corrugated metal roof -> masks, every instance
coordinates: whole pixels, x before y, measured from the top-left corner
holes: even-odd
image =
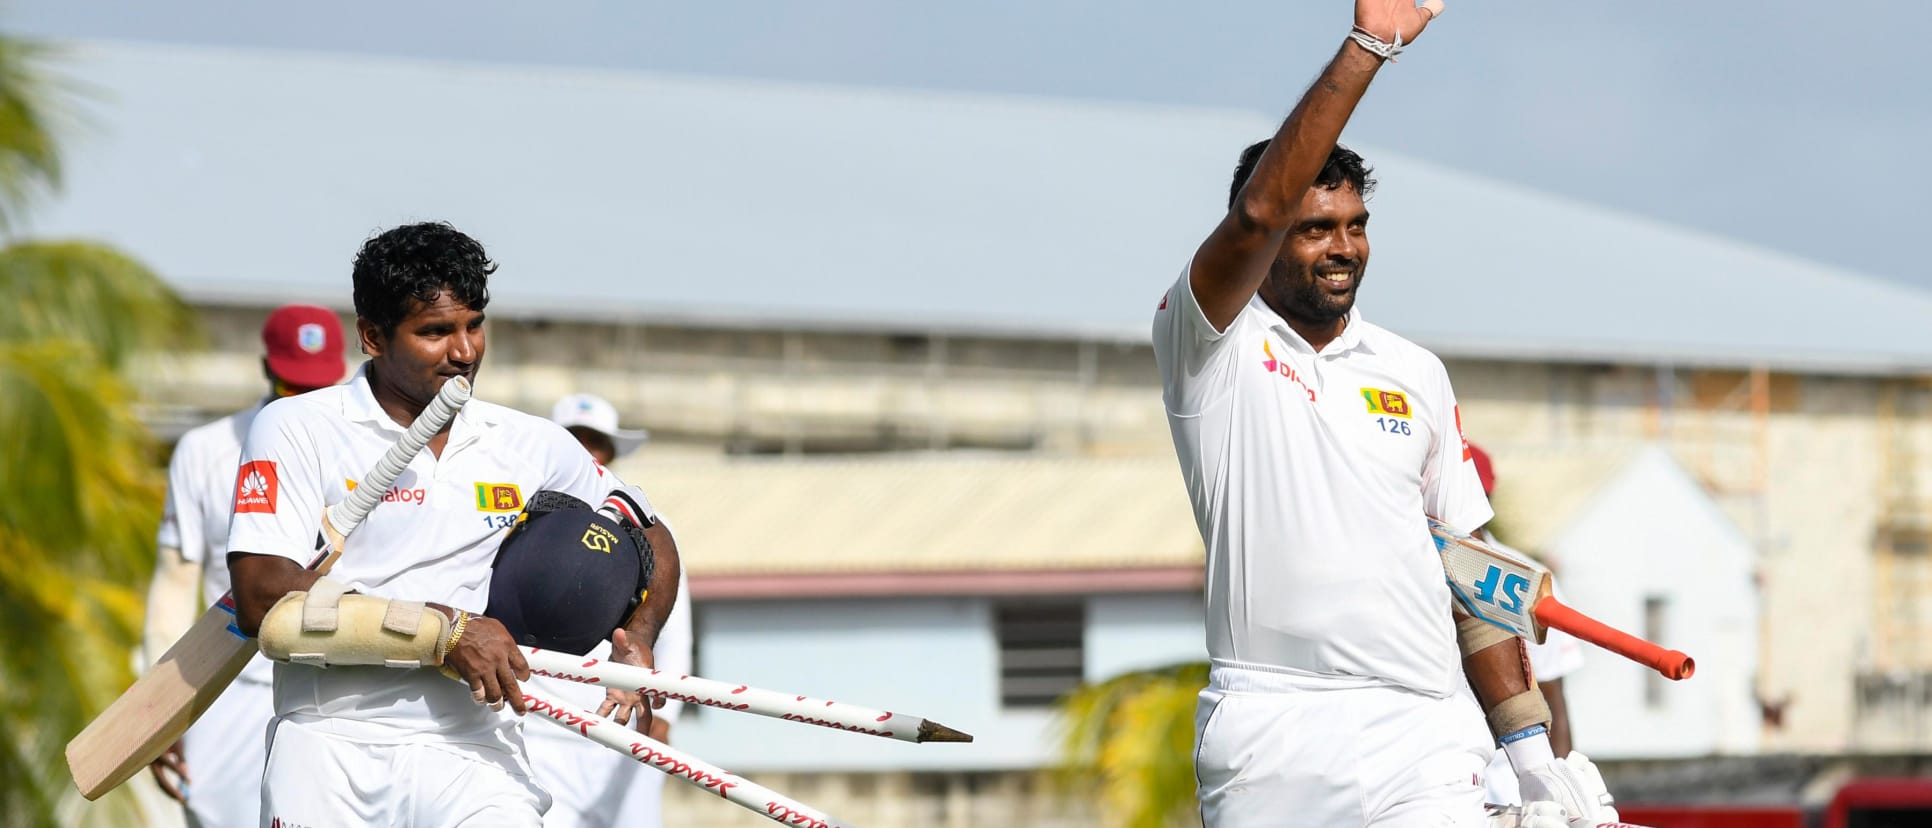
[[[615,467],[626,479],[641,484],[675,530],[692,576],[993,572],[1199,567],[1204,553],[1177,467],[1172,457],[1109,458],[949,453],[871,459],[719,458],[629,458]],[[1656,447],[1631,445],[1528,449],[1492,448],[1498,476],[1495,528],[1504,542],[1531,554],[1542,555],[1613,477]]]
[[[1026,459],[952,454],[876,460],[825,460],[747,459],[619,464],[617,471],[644,486],[677,535],[692,576],[755,574],[1062,570],[1200,566],[1204,555],[1179,472],[1172,458],[1100,459]]]
[[[369,233],[406,220],[445,218],[481,237],[504,266],[494,285],[499,312],[791,325],[963,331],[1144,340],[1152,307],[1223,208],[1228,171],[1240,146],[1273,130],[1274,116],[1245,112],[677,77],[558,68],[416,62],[368,57],[97,43],[77,47],[72,70],[102,94],[89,134],[75,144],[67,196],[38,223],[43,231],[108,238],[155,264],[194,299],[346,303],[349,259]],[[1377,149],[1363,148],[1384,181],[1374,201],[1376,252],[1361,304],[1367,316],[1449,356],[1534,360],[1649,361],[1843,372],[1932,371],[1932,300],[1925,292],[1450,170]],[[1697,199],[1696,181],[1659,198]]]

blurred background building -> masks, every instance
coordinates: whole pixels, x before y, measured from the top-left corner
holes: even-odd
[[[403,220],[446,219],[481,239],[498,260],[483,396],[535,413],[569,392],[594,390],[654,438],[618,470],[648,489],[677,532],[692,579],[701,674],[925,715],[978,735],[975,744],[917,747],[703,710],[678,729],[679,746],[858,823],[882,825],[1092,825],[1089,805],[1060,796],[1038,772],[1057,759],[1051,704],[1064,690],[1123,671],[1202,659],[1200,548],[1172,455],[1146,330],[1155,306],[1222,207],[1234,154],[1275,125],[1266,113],[215,48],[90,41],[73,51],[73,73],[102,92],[89,137],[74,146],[66,196],[40,224],[116,242],[164,273],[197,308],[213,345],[204,352],[151,354],[140,372],[149,423],[169,435],[247,404],[260,390],[255,335],[268,308],[299,299],[349,311],[348,264],[362,238]],[[1932,752],[1932,294],[1363,146],[1383,182],[1373,201],[1376,250],[1361,302],[1364,315],[1442,354],[1457,385],[1466,432],[1497,458],[1499,534],[1557,567],[1572,605],[1697,656],[1696,679],[1673,685],[1599,650],[1569,686],[1577,744],[1631,784],[1676,799],[1725,794],[1684,780],[1745,779],[1735,796],[1797,802],[1863,766]],[[672,785],[675,825],[756,825],[758,819]]]

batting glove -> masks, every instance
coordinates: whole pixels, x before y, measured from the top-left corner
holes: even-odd
[[[1569,828],[1566,812],[1560,804],[1548,801],[1533,801],[1522,807],[1508,807],[1495,810],[1490,813],[1487,828]]]
[[[1551,802],[1561,806],[1565,813],[1568,828],[1593,828],[1599,824],[1620,822],[1620,818],[1597,768],[1585,755],[1573,751],[1568,757],[1551,761],[1518,776],[1524,802],[1534,804]]]

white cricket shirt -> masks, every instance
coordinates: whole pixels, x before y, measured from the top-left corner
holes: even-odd
[[[1460,433],[1459,414],[1446,370],[1435,355],[1351,312],[1342,335],[1317,353],[1256,295],[1222,333],[1214,329],[1197,305],[1186,268],[1154,314],[1153,340],[1172,437],[1206,548],[1207,647],[1212,659],[1230,665],[1315,671],[1391,683],[1442,698],[1462,680],[1450,611],[1451,597],[1424,515],[1432,514],[1469,532],[1493,517]]]
[[[480,614],[485,609],[496,548],[529,497],[541,490],[562,491],[595,505],[620,481],[599,467],[573,436],[547,420],[473,398],[457,415],[441,458],[423,450],[348,540],[329,576],[366,595],[440,603]],[[229,541],[229,551],[284,556],[305,566],[316,557],[324,508],[341,500],[405,431],[381,409],[371,392],[366,365],[346,384],[270,403],[256,416],[241,455]],[[374,667],[315,667],[278,663],[274,667],[276,713],[313,722],[344,737],[368,742],[441,741],[508,747],[513,741],[514,715],[499,714],[472,701],[468,687],[433,670]]]
[[[226,557],[228,533],[238,459],[250,424],[265,402],[186,432],[178,441],[170,462],[163,515],[157,534],[158,547],[179,549],[184,560],[201,565],[201,609],[228,593],[230,585]],[[266,685],[273,677],[268,659],[251,660],[237,679]]]

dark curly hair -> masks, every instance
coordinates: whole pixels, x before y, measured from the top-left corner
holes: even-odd
[[[445,222],[406,224],[389,230],[366,241],[355,258],[353,270],[353,301],[357,315],[375,325],[386,338],[393,335],[398,324],[412,312],[412,302],[430,303],[446,289],[457,302],[481,312],[489,302],[487,281],[496,268],[480,243]]]
[[[1361,155],[1337,143],[1312,185],[1324,189],[1335,189],[1345,182],[1350,185],[1365,199],[1371,194],[1377,184]],[[1229,195],[1229,208],[1233,207],[1243,187],[1252,174],[1262,154],[1270,144],[1270,140],[1263,140],[1249,146],[1241,153],[1234,175]]]

